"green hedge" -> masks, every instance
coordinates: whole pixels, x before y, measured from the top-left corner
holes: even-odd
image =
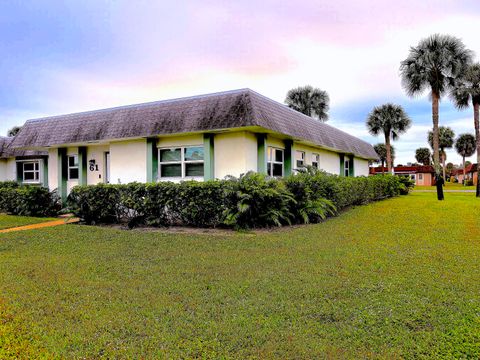
[[[61,209],[61,202],[56,192],[50,192],[47,188],[36,186],[21,186],[15,182],[8,181],[10,182],[0,182],[0,212],[16,215],[42,217],[56,215]]]
[[[317,171],[311,171],[290,176],[284,179],[273,179],[257,173],[249,173],[238,178],[232,178],[202,182],[188,181],[180,183],[164,182],[144,184],[134,183],[123,185],[104,185],[78,186],[72,189],[68,199],[69,210],[89,224],[100,223],[121,223],[126,222],[132,227],[142,224],[154,226],[176,226],[210,227],[225,226],[239,228],[255,228],[313,222],[317,222],[349,206],[363,204],[399,195],[403,187],[398,177],[389,175],[381,176],[348,178],[332,175]]]

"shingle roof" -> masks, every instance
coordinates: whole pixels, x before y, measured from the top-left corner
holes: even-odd
[[[27,121],[15,138],[12,146],[18,148],[37,148],[95,141],[156,136],[189,132],[208,131],[256,126],[315,144],[329,149],[354,154],[362,158],[375,159],[377,155],[369,143],[291,109],[286,106],[261,95],[249,89],[231,91],[113,108],[37,119]]]
[[[28,156],[44,156],[48,155],[48,152],[44,151],[23,150],[16,148],[12,148],[11,144],[14,138],[10,137],[6,137],[0,136],[0,159],[15,157]]]

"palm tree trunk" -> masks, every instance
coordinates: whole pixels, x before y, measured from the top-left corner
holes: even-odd
[[[439,94],[432,90],[432,114],[433,130],[432,128],[433,136],[433,152],[435,173],[437,178],[440,174],[440,167],[439,144]],[[443,189],[437,184],[437,200],[443,200]]]
[[[390,132],[387,134],[385,134],[385,138],[386,154],[387,169],[389,174],[393,173],[392,172],[392,162],[391,151],[390,136]]]
[[[480,127],[479,110],[480,104],[478,103],[474,103],[473,105],[474,111],[474,115],[475,133],[476,141],[477,163],[477,169],[476,167],[477,173],[476,195],[476,197],[480,197],[480,177],[479,179],[480,171]]]
[[[466,171],[465,160],[465,156],[463,156],[463,186],[467,185],[466,184]]]
[[[381,163],[382,169],[382,175],[384,175],[384,162],[382,159]]]
[[[439,95],[432,91],[432,107],[433,137],[433,148],[434,166],[436,174],[440,176],[440,166],[439,143]]]
[[[446,180],[446,168],[445,164],[446,160],[446,154],[444,149],[442,149],[442,159],[443,175],[443,179]]]

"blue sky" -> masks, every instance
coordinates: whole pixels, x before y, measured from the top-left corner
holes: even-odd
[[[329,123],[373,143],[384,141],[370,136],[365,129],[365,118],[373,106],[388,102],[404,105],[415,125],[396,144],[398,162],[414,161],[414,149],[426,145],[426,132],[431,128],[431,110],[427,95],[414,99],[407,98],[400,85],[399,64],[407,55],[409,47],[418,43],[420,39],[436,32],[447,33],[460,37],[469,48],[480,54],[480,39],[478,35],[480,20],[480,4],[476,1],[366,1],[252,1],[121,1],[13,1],[7,0],[0,3],[0,134],[30,118],[247,87],[282,102],[288,89],[307,83],[328,91],[332,100]],[[447,98],[441,104],[441,124],[452,127],[456,133],[474,132],[471,110],[457,112]],[[453,150],[448,152],[448,159],[459,164],[460,159]]]

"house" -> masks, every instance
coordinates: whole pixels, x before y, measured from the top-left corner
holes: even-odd
[[[41,183],[48,187],[47,178],[42,176],[47,172],[42,169],[47,168],[48,156],[48,151],[38,151],[14,149],[10,146],[13,139],[13,137],[0,137],[0,181],[10,180],[25,183],[37,184]]]
[[[472,180],[473,184],[476,185],[478,180],[478,177],[477,164],[469,164],[465,169],[465,173],[466,175],[464,177],[464,172],[463,168],[461,169],[457,169],[452,172],[452,174],[459,183],[463,183],[464,179],[468,180]]]
[[[369,162],[377,157],[373,147],[368,143],[333,127],[304,115],[249,89],[242,89],[218,93],[51,117],[27,121],[8,147],[16,150],[43,151],[49,155],[44,159],[39,158],[35,168],[40,172],[34,178],[53,189],[57,188],[64,199],[73,186],[81,184],[177,181],[190,179],[205,180],[256,171],[273,176],[285,176],[306,165],[311,165],[328,172],[345,176],[368,176]],[[24,181],[30,178],[25,167],[17,166],[18,172],[15,177]]]
[[[394,174],[398,176],[407,176],[411,179],[415,181],[415,185],[426,186],[431,186],[435,184],[435,180],[434,176],[435,172],[434,167],[430,165],[416,165],[414,166],[398,166],[394,167]],[[387,167],[370,167],[370,175],[376,175],[384,173],[388,173]]]

